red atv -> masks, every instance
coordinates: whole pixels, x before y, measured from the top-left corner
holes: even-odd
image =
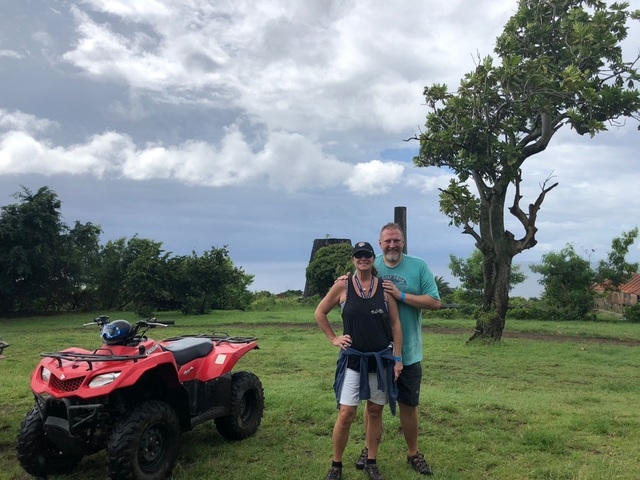
[[[23,468],[32,475],[44,478],[50,474],[64,474],[75,468],[84,456],[106,449],[107,472],[110,478],[152,480],[169,477],[177,458],[181,433],[213,419],[219,433],[227,440],[241,440],[254,434],[260,425],[264,409],[264,396],[262,384],[257,376],[248,372],[230,372],[237,362],[246,352],[258,348],[255,337],[234,337],[217,333],[175,337],[156,342],[145,335],[149,329],[165,326],[173,322],[159,323],[152,319],[130,323],[125,320],[109,321],[109,316],[99,316],[91,323],[100,326],[103,345],[95,351],[71,348],[58,352],[40,354],[43,358],[31,376],[31,386],[36,403],[23,420],[17,439],[17,457]]]

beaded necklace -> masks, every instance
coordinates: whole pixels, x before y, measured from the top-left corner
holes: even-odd
[[[365,294],[364,290],[359,280],[357,275],[355,275],[355,281],[358,288],[361,294],[362,298],[367,298],[365,299],[371,298],[373,290],[374,282],[374,277],[371,278],[371,281],[367,294]]]

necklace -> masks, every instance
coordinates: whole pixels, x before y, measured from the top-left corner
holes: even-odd
[[[372,276],[369,288],[367,294],[365,294],[364,290],[359,280],[357,275],[354,276],[356,284],[361,294],[362,298],[371,298],[372,293],[373,291],[374,279]]]

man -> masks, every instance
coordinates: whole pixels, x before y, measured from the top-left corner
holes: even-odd
[[[403,338],[402,359],[403,369],[397,381],[400,422],[407,446],[407,460],[413,469],[423,475],[431,475],[432,471],[418,447],[418,410],[422,371],[421,365],[422,355],[422,309],[440,309],[441,304],[437,287],[432,273],[423,260],[403,253],[405,239],[401,227],[395,223],[388,223],[381,228],[379,243],[383,255],[376,257],[375,265],[386,292],[397,300]],[[356,469],[364,469],[367,457],[367,447],[365,447],[356,463]]]

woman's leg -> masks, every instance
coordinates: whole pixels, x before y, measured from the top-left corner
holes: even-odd
[[[334,426],[333,433],[333,461],[338,462],[342,461],[344,451],[348,442],[350,429],[356,415],[357,407],[355,406],[340,405],[339,413]]]
[[[367,400],[366,411],[366,444],[368,448],[368,459],[377,459],[378,447],[381,440],[382,432],[382,414],[384,406],[368,401]]]

